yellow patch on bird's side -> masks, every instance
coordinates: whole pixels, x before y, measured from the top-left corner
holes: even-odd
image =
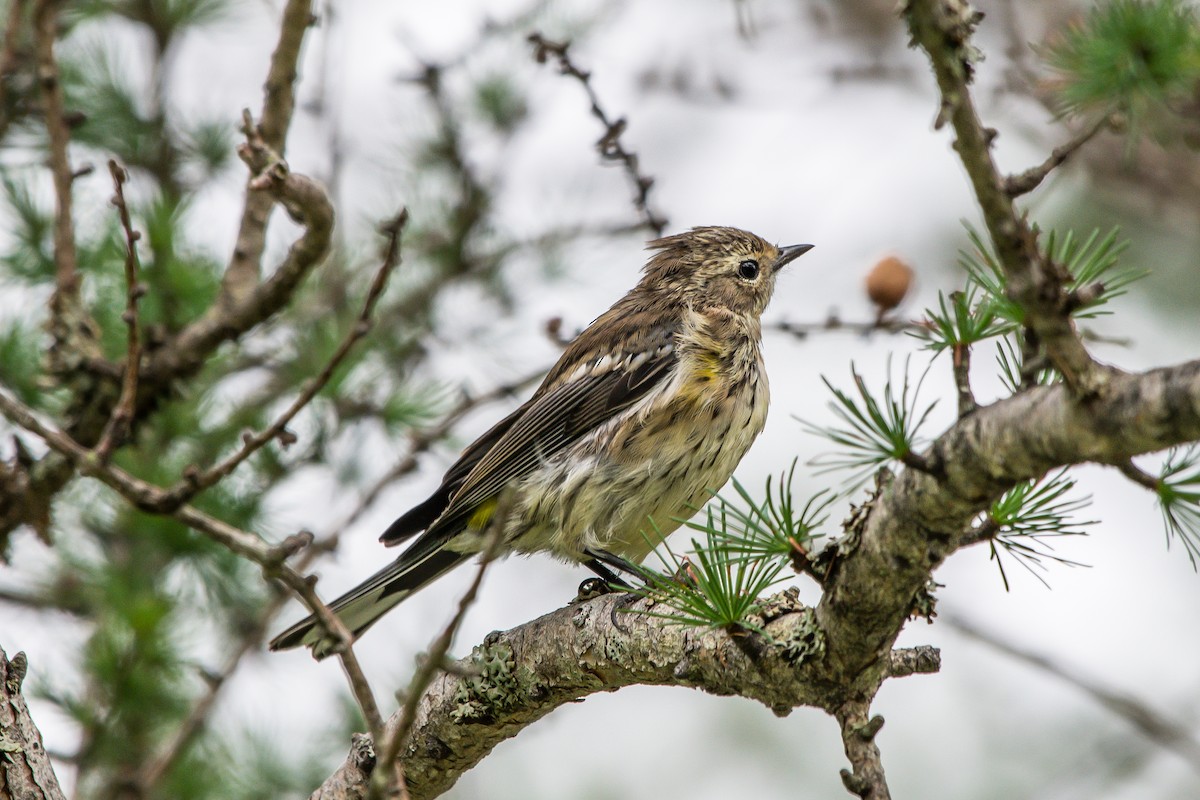
[[[709,381],[718,379],[722,366],[722,356],[718,351],[706,349],[696,353],[696,367],[692,375],[693,379]]]
[[[468,527],[479,530],[486,528],[494,515],[498,501],[493,499],[484,501],[471,515],[468,520]]]

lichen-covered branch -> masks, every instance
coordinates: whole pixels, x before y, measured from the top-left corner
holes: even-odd
[[[66,800],[58,783],[39,731],[33,721],[21,692],[28,665],[24,652],[17,653],[11,661],[0,648],[0,797],[24,800]]]
[[[885,722],[881,716],[870,716],[870,705],[867,699],[858,699],[847,702],[834,712],[841,729],[844,749],[853,770],[842,769],[841,774],[844,785],[848,791],[864,800],[890,800],[890,790],[887,784],[879,749],[874,740]]]
[[[816,706],[842,719],[853,767],[847,784],[885,798],[886,785],[870,733],[869,701],[884,678],[937,670],[937,658],[930,650],[891,651],[895,639],[922,597],[936,567],[956,550],[971,543],[968,522],[1016,482],[1042,475],[1052,467],[1083,462],[1120,463],[1132,456],[1200,438],[1200,360],[1136,375],[1114,374],[1106,392],[1084,408],[1065,385],[1038,387],[972,412],[945,432],[925,454],[930,471],[908,470],[885,480],[829,556],[823,597],[815,609],[804,608],[786,594],[768,601],[763,624],[775,643],[673,625],[645,614],[614,612],[622,596],[608,596],[552,613],[507,632],[489,637],[470,661],[436,679],[419,705],[418,718],[401,755],[413,800],[436,797],[502,741],[566,702],[633,684],[677,685],[754,699],[783,714],[798,706]],[[363,798],[354,775],[364,764],[361,747],[314,798]]]
[[[1013,484],[1039,476],[1056,467],[1085,462],[1122,463],[1129,457],[1200,439],[1200,360],[1138,374],[1113,374],[1105,393],[1084,406],[1065,385],[1034,388],[969,414],[940,436],[925,455],[933,471],[906,470],[884,485],[858,527],[840,541],[815,615],[826,640],[826,679],[847,685],[875,683],[878,657],[885,655],[937,567],[955,550],[969,543],[969,522]]]
[[[782,716],[799,706],[825,707],[836,699],[836,688],[811,680],[811,666],[818,663],[823,642],[813,626],[812,611],[798,603],[790,592],[768,599],[763,619],[772,643],[755,636],[740,638],[725,631],[688,628],[642,613],[648,600],[628,606],[629,595],[613,594],[558,610],[506,632],[493,634],[454,670],[437,677],[421,700],[413,728],[400,752],[410,797],[421,800],[438,796],[497,745],[560,706],[598,692],[605,692],[636,684],[684,686],[719,695],[736,695],[757,700]],[[361,782],[363,756],[361,742],[352,749],[346,763],[312,797],[324,799],[365,797],[365,784]],[[938,669],[936,654],[926,649],[921,657],[897,656],[901,674],[917,663],[928,673]],[[388,725],[399,725],[399,714]]]

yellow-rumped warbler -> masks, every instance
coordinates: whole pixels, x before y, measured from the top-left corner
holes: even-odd
[[[572,342],[529,401],[491,428],[465,450],[431,497],[396,520],[380,538],[389,547],[425,532],[391,564],[329,605],[356,638],[393,606],[485,547],[491,526],[503,525],[501,552],[542,552],[585,565],[607,580],[617,580],[608,567],[639,561],[723,486],[765,424],[769,390],[760,348],[760,316],[771,297],[778,270],[813,246],[777,247],[750,233],[730,227],[701,227],[648,243],[653,253],[638,284]],[[338,642],[311,615],[271,641],[272,650],[308,645],[318,659],[330,654]],[[506,517],[493,519],[500,505]]]

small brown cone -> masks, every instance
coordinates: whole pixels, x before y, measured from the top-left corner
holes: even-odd
[[[865,286],[868,297],[876,306],[880,317],[900,304],[910,289],[913,281],[914,273],[909,266],[894,256],[889,256],[882,259],[871,269],[865,280]]]

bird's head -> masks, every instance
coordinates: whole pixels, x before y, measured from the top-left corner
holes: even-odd
[[[758,315],[764,310],[773,292],[776,275],[782,267],[813,247],[807,244],[778,247],[747,231],[729,227],[697,227],[687,232],[657,239],[646,246],[655,252],[645,267],[644,287],[669,294],[690,305],[699,308],[717,306],[739,313]]]

